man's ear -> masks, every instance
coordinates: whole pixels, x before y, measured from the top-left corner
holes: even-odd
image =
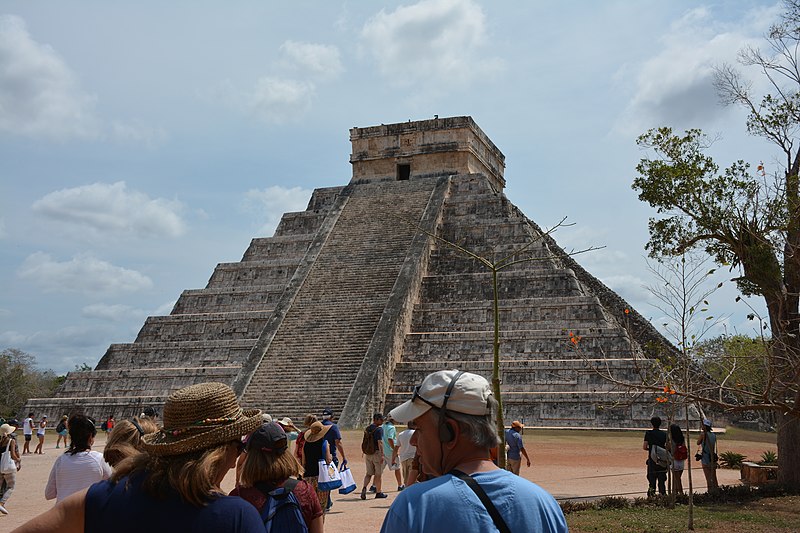
[[[447,442],[443,443],[446,447],[451,449],[455,447],[460,437],[460,427],[457,421],[449,418],[445,418],[445,424],[449,429],[449,433],[453,437]]]

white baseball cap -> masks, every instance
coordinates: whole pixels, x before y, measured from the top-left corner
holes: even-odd
[[[454,370],[445,370],[430,374],[423,380],[422,384],[414,388],[412,399],[391,410],[388,416],[398,422],[404,423],[417,418],[433,407],[441,408],[449,387],[453,384],[446,406],[446,410],[470,415],[483,416],[488,414],[488,399],[492,394],[489,382],[484,378],[476,374]]]

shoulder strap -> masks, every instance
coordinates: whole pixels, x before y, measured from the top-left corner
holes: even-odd
[[[497,509],[487,494],[480,486],[475,479],[461,471],[455,469],[448,472],[465,482],[468,486],[478,497],[485,507],[500,533],[512,533]]]

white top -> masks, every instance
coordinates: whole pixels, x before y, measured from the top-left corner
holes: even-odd
[[[24,419],[23,424],[23,434],[26,435],[30,435],[32,434],[33,426],[33,419],[30,417]]]
[[[416,452],[416,447],[410,444],[410,440],[414,432],[414,429],[407,429],[398,434],[397,438],[400,447],[398,456],[401,462],[413,458]]]
[[[97,482],[110,478],[112,474],[112,469],[105,461],[101,453],[94,451],[84,451],[72,455],[65,453],[58,457],[53,466],[45,490],[45,497],[48,501],[56,497],[57,503],[72,494],[88,487]]]

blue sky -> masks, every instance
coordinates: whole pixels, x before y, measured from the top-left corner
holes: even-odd
[[[64,372],[84,363],[94,366],[111,342],[132,342],[147,315],[167,314],[183,289],[204,287],[216,263],[238,261],[252,237],[271,235],[282,212],[304,209],[313,188],[346,184],[351,176],[349,127],[470,114],[506,156],[507,196],[533,220],[547,228],[565,216],[576,225],[554,234],[564,248],[607,247],[578,260],[656,324],[662,322],[644,285],[653,282],[644,260],[648,217],[654,214],[630,188],[641,153],[635,136],[654,126],[700,127],[718,138],[710,150],[722,167],[739,158],[778,172],[775,150],[745,133],[743,111],[718,104],[711,82],[713,66],[734,61],[742,45],[757,46],[782,9],[774,2],[605,1],[555,2],[486,2],[474,0],[425,0],[418,2],[327,1],[305,2],[155,2],[36,2],[11,0],[0,5],[0,344],[33,353],[42,367]],[[727,287],[712,298],[712,311],[727,316],[728,331],[753,332],[746,305],[734,303],[735,291]],[[745,71],[759,89],[757,73]]]

